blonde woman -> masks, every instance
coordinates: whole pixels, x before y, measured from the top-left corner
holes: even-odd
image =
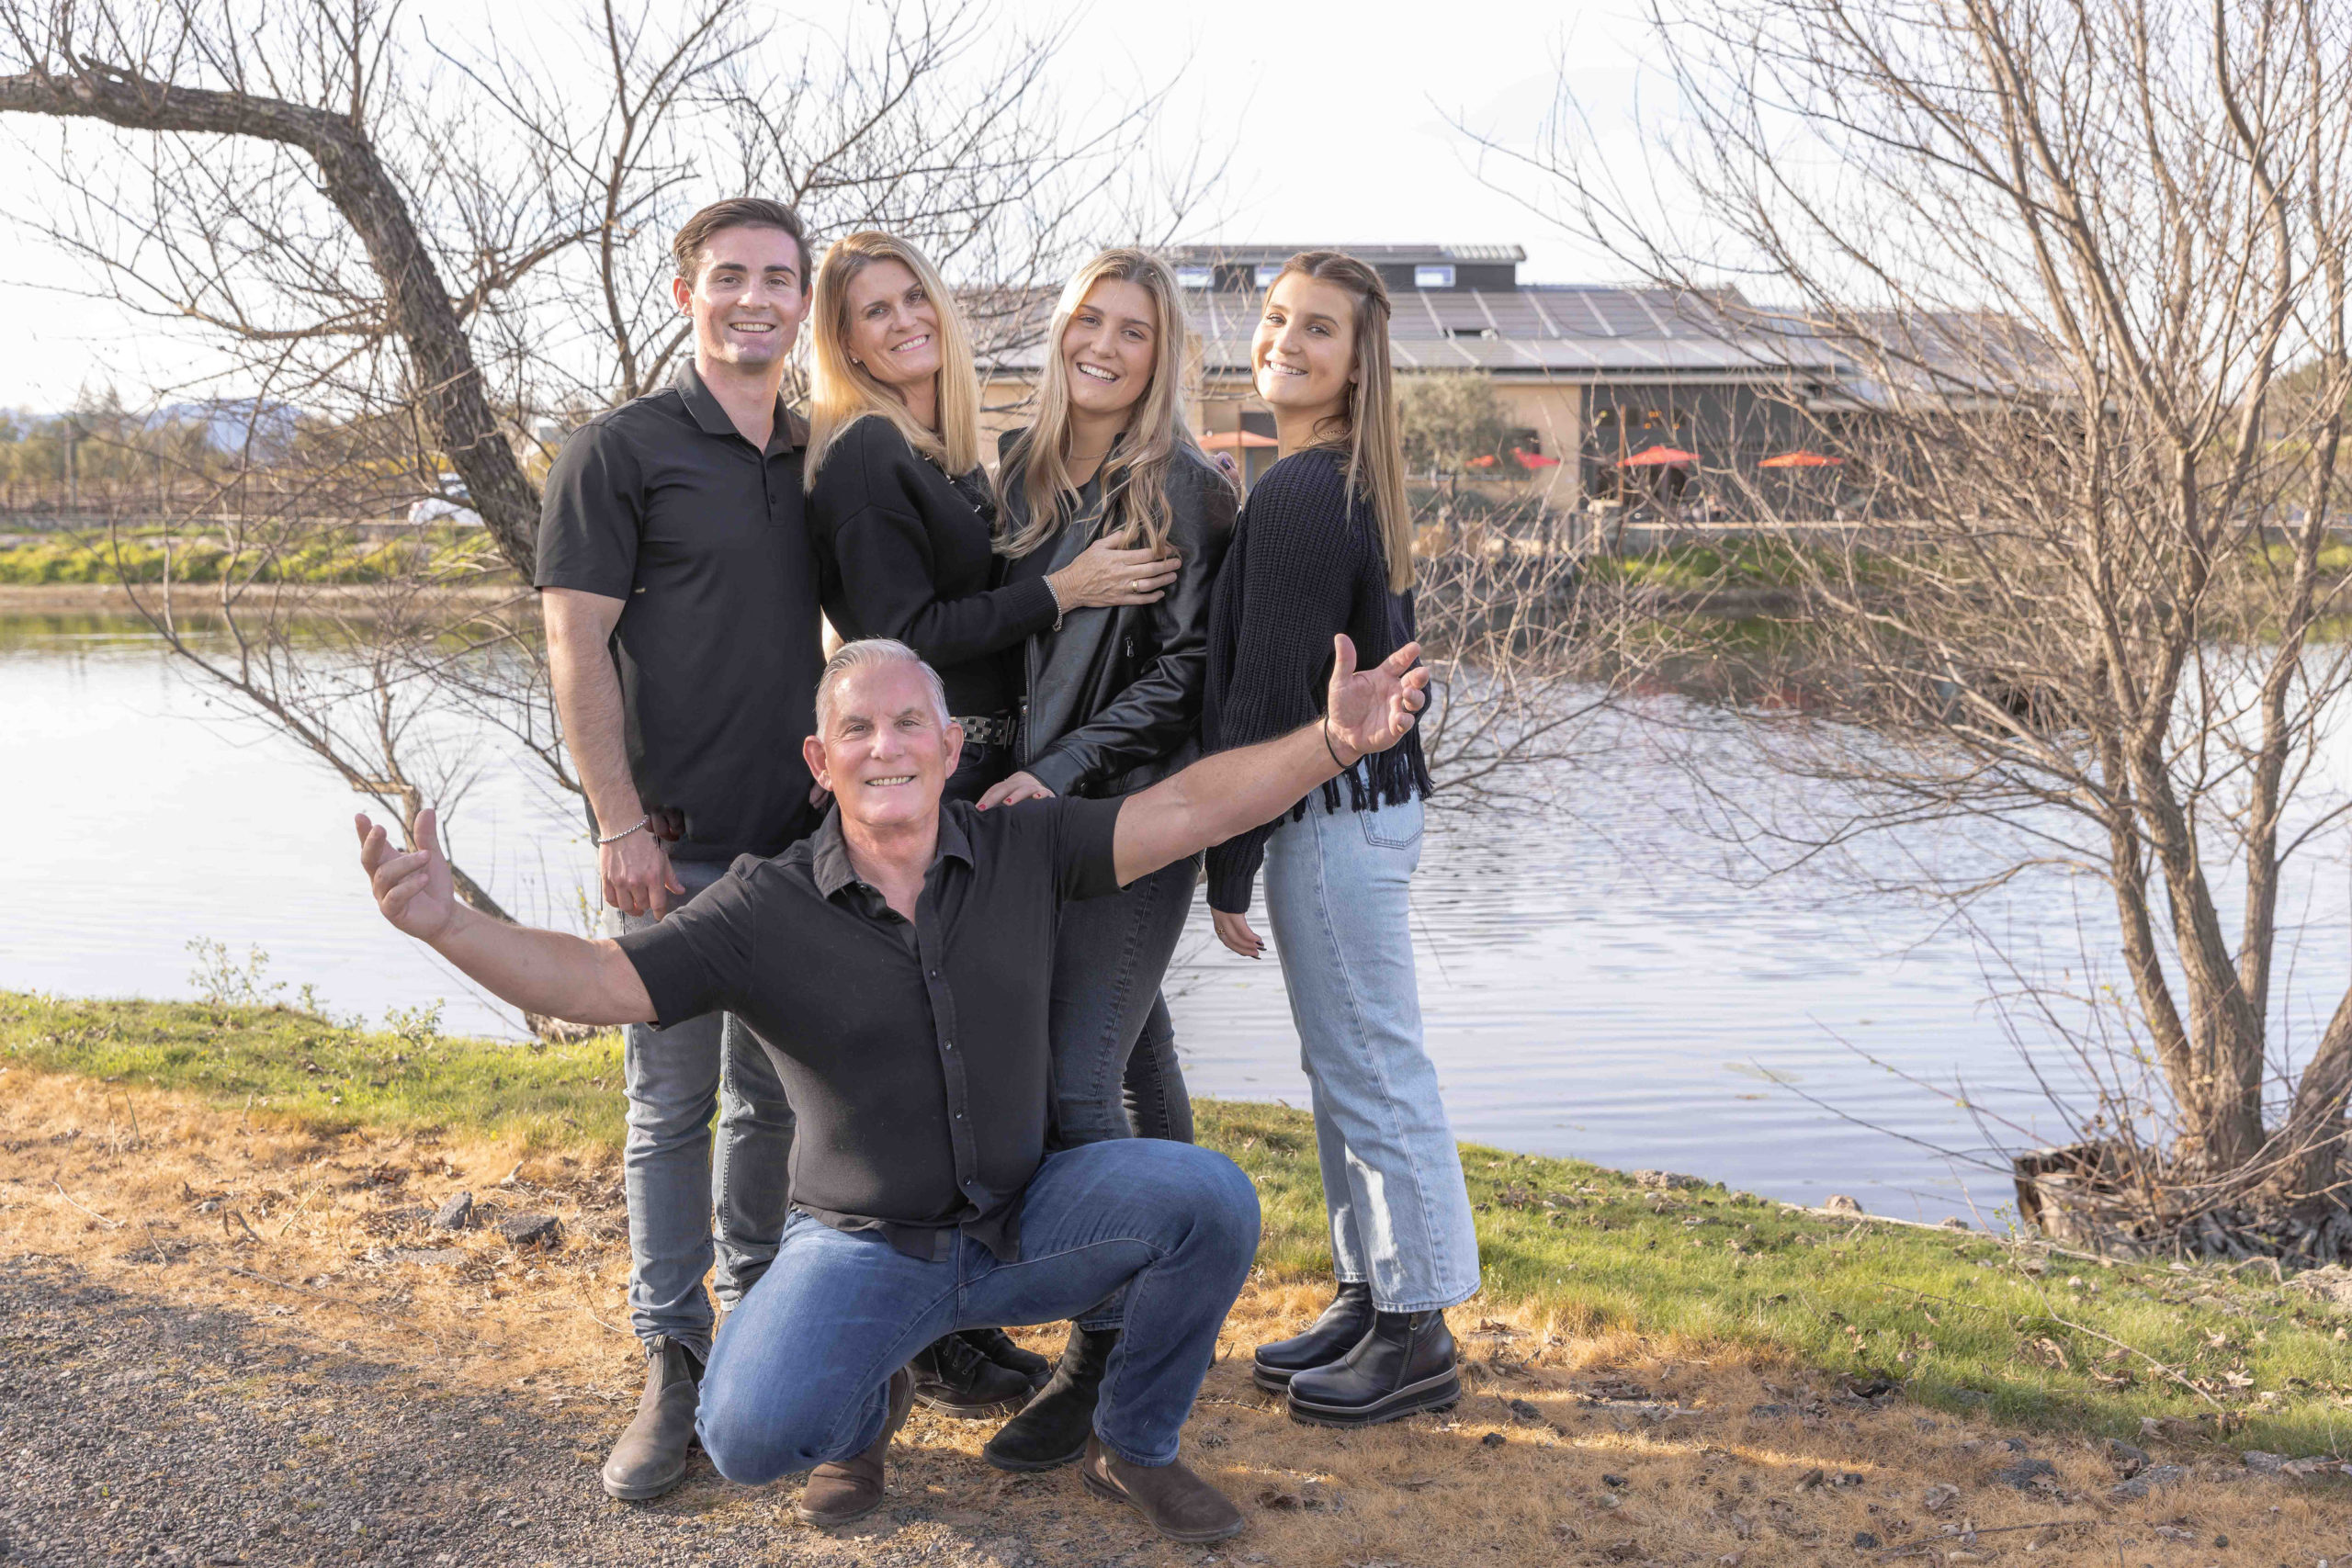
[[[1176,279],[1164,263],[1140,250],[1113,249],[1096,255],[1065,286],[1049,324],[1035,426],[1007,434],[1001,446],[1000,541],[1008,587],[1047,579],[1108,541],[1182,563],[1172,588],[1156,603],[1074,613],[1025,640],[1021,769],[983,795],[980,808],[1053,795],[1114,796],[1142,789],[1197,759],[1211,589],[1231,535],[1238,502],[1233,484],[1193,442],[1184,400],[1189,341]],[[1065,1146],[1136,1135],[1192,1142],[1192,1118],[1160,984],[1191,907],[1199,863],[1189,857],[1134,883],[1058,928],[1050,1016],[1057,1127]],[[983,1451],[1000,1469],[1039,1470],[1077,1460],[1084,1451],[1102,1377],[1118,1337],[1116,1303],[1075,1323],[1053,1381]]]
[[[1153,604],[1177,572],[1148,549],[1102,546],[1046,578],[998,586],[989,491],[979,453],[978,378],[969,335],[955,301],[930,262],[908,242],[869,231],[846,236],[830,247],[817,275],[810,316],[814,357],[810,442],[805,463],[808,525],[819,564],[822,606],[842,639],[888,638],[906,643],[939,671],[964,739],[945,798],[971,802],[1011,770],[1020,683],[1018,649],[1079,608]]]
[[[1423,1041],[1408,923],[1409,884],[1422,844],[1422,799],[1430,784],[1417,734],[1388,752],[1364,759],[1273,823],[1209,851],[1210,899],[1219,940],[1253,959],[1263,946],[1246,919],[1258,870],[1265,869],[1269,914],[1309,1081],[1338,1284],[1337,1299],[1307,1333],[1257,1349],[1255,1381],[1286,1395],[1294,1419],[1339,1426],[1370,1425],[1454,1404],[1461,1385],[1443,1311],[1474,1294],[1481,1280],[1476,1236],[1456,1149]],[[1359,660],[1379,660],[1415,637],[1410,529],[1391,373],[1388,296],[1375,270],[1340,252],[1312,251],[1290,258],[1267,292],[1250,350],[1256,393],[1274,412],[1280,458],[1252,490],[1214,597],[1208,650],[1207,739],[1216,750],[1245,745],[1315,720],[1340,633],[1351,639]]]

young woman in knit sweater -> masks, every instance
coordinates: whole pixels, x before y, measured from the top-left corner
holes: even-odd
[[[1257,873],[1264,868],[1269,919],[1308,1075],[1339,1289],[1336,1300],[1306,1334],[1257,1349],[1255,1381],[1286,1395],[1295,1419],[1363,1426],[1449,1405],[1461,1394],[1454,1348],[1442,1314],[1479,1287],[1477,1244],[1459,1158],[1423,1042],[1409,928],[1408,886],[1419,855],[1428,776],[1417,733],[1389,751],[1363,761],[1279,820],[1209,851],[1209,892],[1216,933],[1227,948],[1255,959],[1264,947],[1247,919]],[[1291,258],[1268,291],[1250,351],[1257,394],[1274,412],[1281,457],[1251,491],[1224,566],[1211,611],[1205,727],[1212,749],[1252,744],[1315,719],[1340,633],[1351,639],[1360,664],[1379,660],[1415,637],[1410,535],[1391,372],[1388,294],[1374,270],[1341,253],[1314,250]]]
[[[810,442],[804,466],[809,530],[819,562],[820,602],[841,638],[892,637],[911,647],[940,673],[953,715],[965,726],[964,746],[944,797],[971,803],[1012,770],[1023,642],[1077,608],[1155,604],[1178,570],[1148,550],[1097,546],[1051,575],[1000,586],[990,487],[981,462],[976,360],[961,313],[932,265],[914,245],[889,234],[865,231],[833,243],[818,271],[809,319],[813,350]]]

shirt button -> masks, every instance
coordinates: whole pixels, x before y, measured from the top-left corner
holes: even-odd
[[[943,1049],[951,1051],[955,1048],[953,1041],[947,1041],[943,1043]]]
[[[960,1121],[964,1119],[964,1113],[960,1111],[955,1113],[955,1119]]]

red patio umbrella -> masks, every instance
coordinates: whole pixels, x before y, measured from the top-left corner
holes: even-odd
[[[1758,467],[1764,468],[1789,468],[1841,466],[1845,460],[1841,457],[1799,449],[1762,459]]]
[[[1523,468],[1535,469],[1561,465],[1563,459],[1540,454],[1530,453],[1522,449],[1513,447],[1512,455]]]
[[[1247,431],[1216,432],[1201,437],[1198,444],[1205,451],[1227,451],[1238,448],[1275,448],[1279,444],[1276,438]]]
[[[1697,463],[1698,458],[1695,454],[1662,446],[1655,446],[1621,459],[1618,467],[1653,466],[1657,467],[1679,466]]]
[[[1494,454],[1486,454],[1467,459],[1466,467],[1477,468],[1488,468],[1494,466],[1496,459]]]

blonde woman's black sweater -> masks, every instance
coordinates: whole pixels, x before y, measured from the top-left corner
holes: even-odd
[[[1210,750],[1225,750],[1273,739],[1321,716],[1331,670],[1333,637],[1344,631],[1354,644],[1360,668],[1378,662],[1416,636],[1412,594],[1391,592],[1376,516],[1366,494],[1349,495],[1343,454],[1314,447],[1274,464],[1251,490],[1222,568],[1211,610],[1204,727]],[[1426,795],[1431,786],[1418,731],[1321,788],[1325,810],[1363,810]],[[1208,851],[1209,902],[1216,910],[1246,914],[1272,823]],[[1287,814],[1301,818],[1312,795]]]
[[[841,430],[809,487],[807,513],[825,614],[844,641],[883,637],[907,643],[939,672],[956,716],[989,716],[1012,709],[1021,694],[1017,649],[1029,635],[1050,628],[1059,614],[1052,592],[1041,579],[1001,586],[1001,560],[993,552],[989,481],[981,470],[953,479],[918,453],[888,418],[869,413]]]

